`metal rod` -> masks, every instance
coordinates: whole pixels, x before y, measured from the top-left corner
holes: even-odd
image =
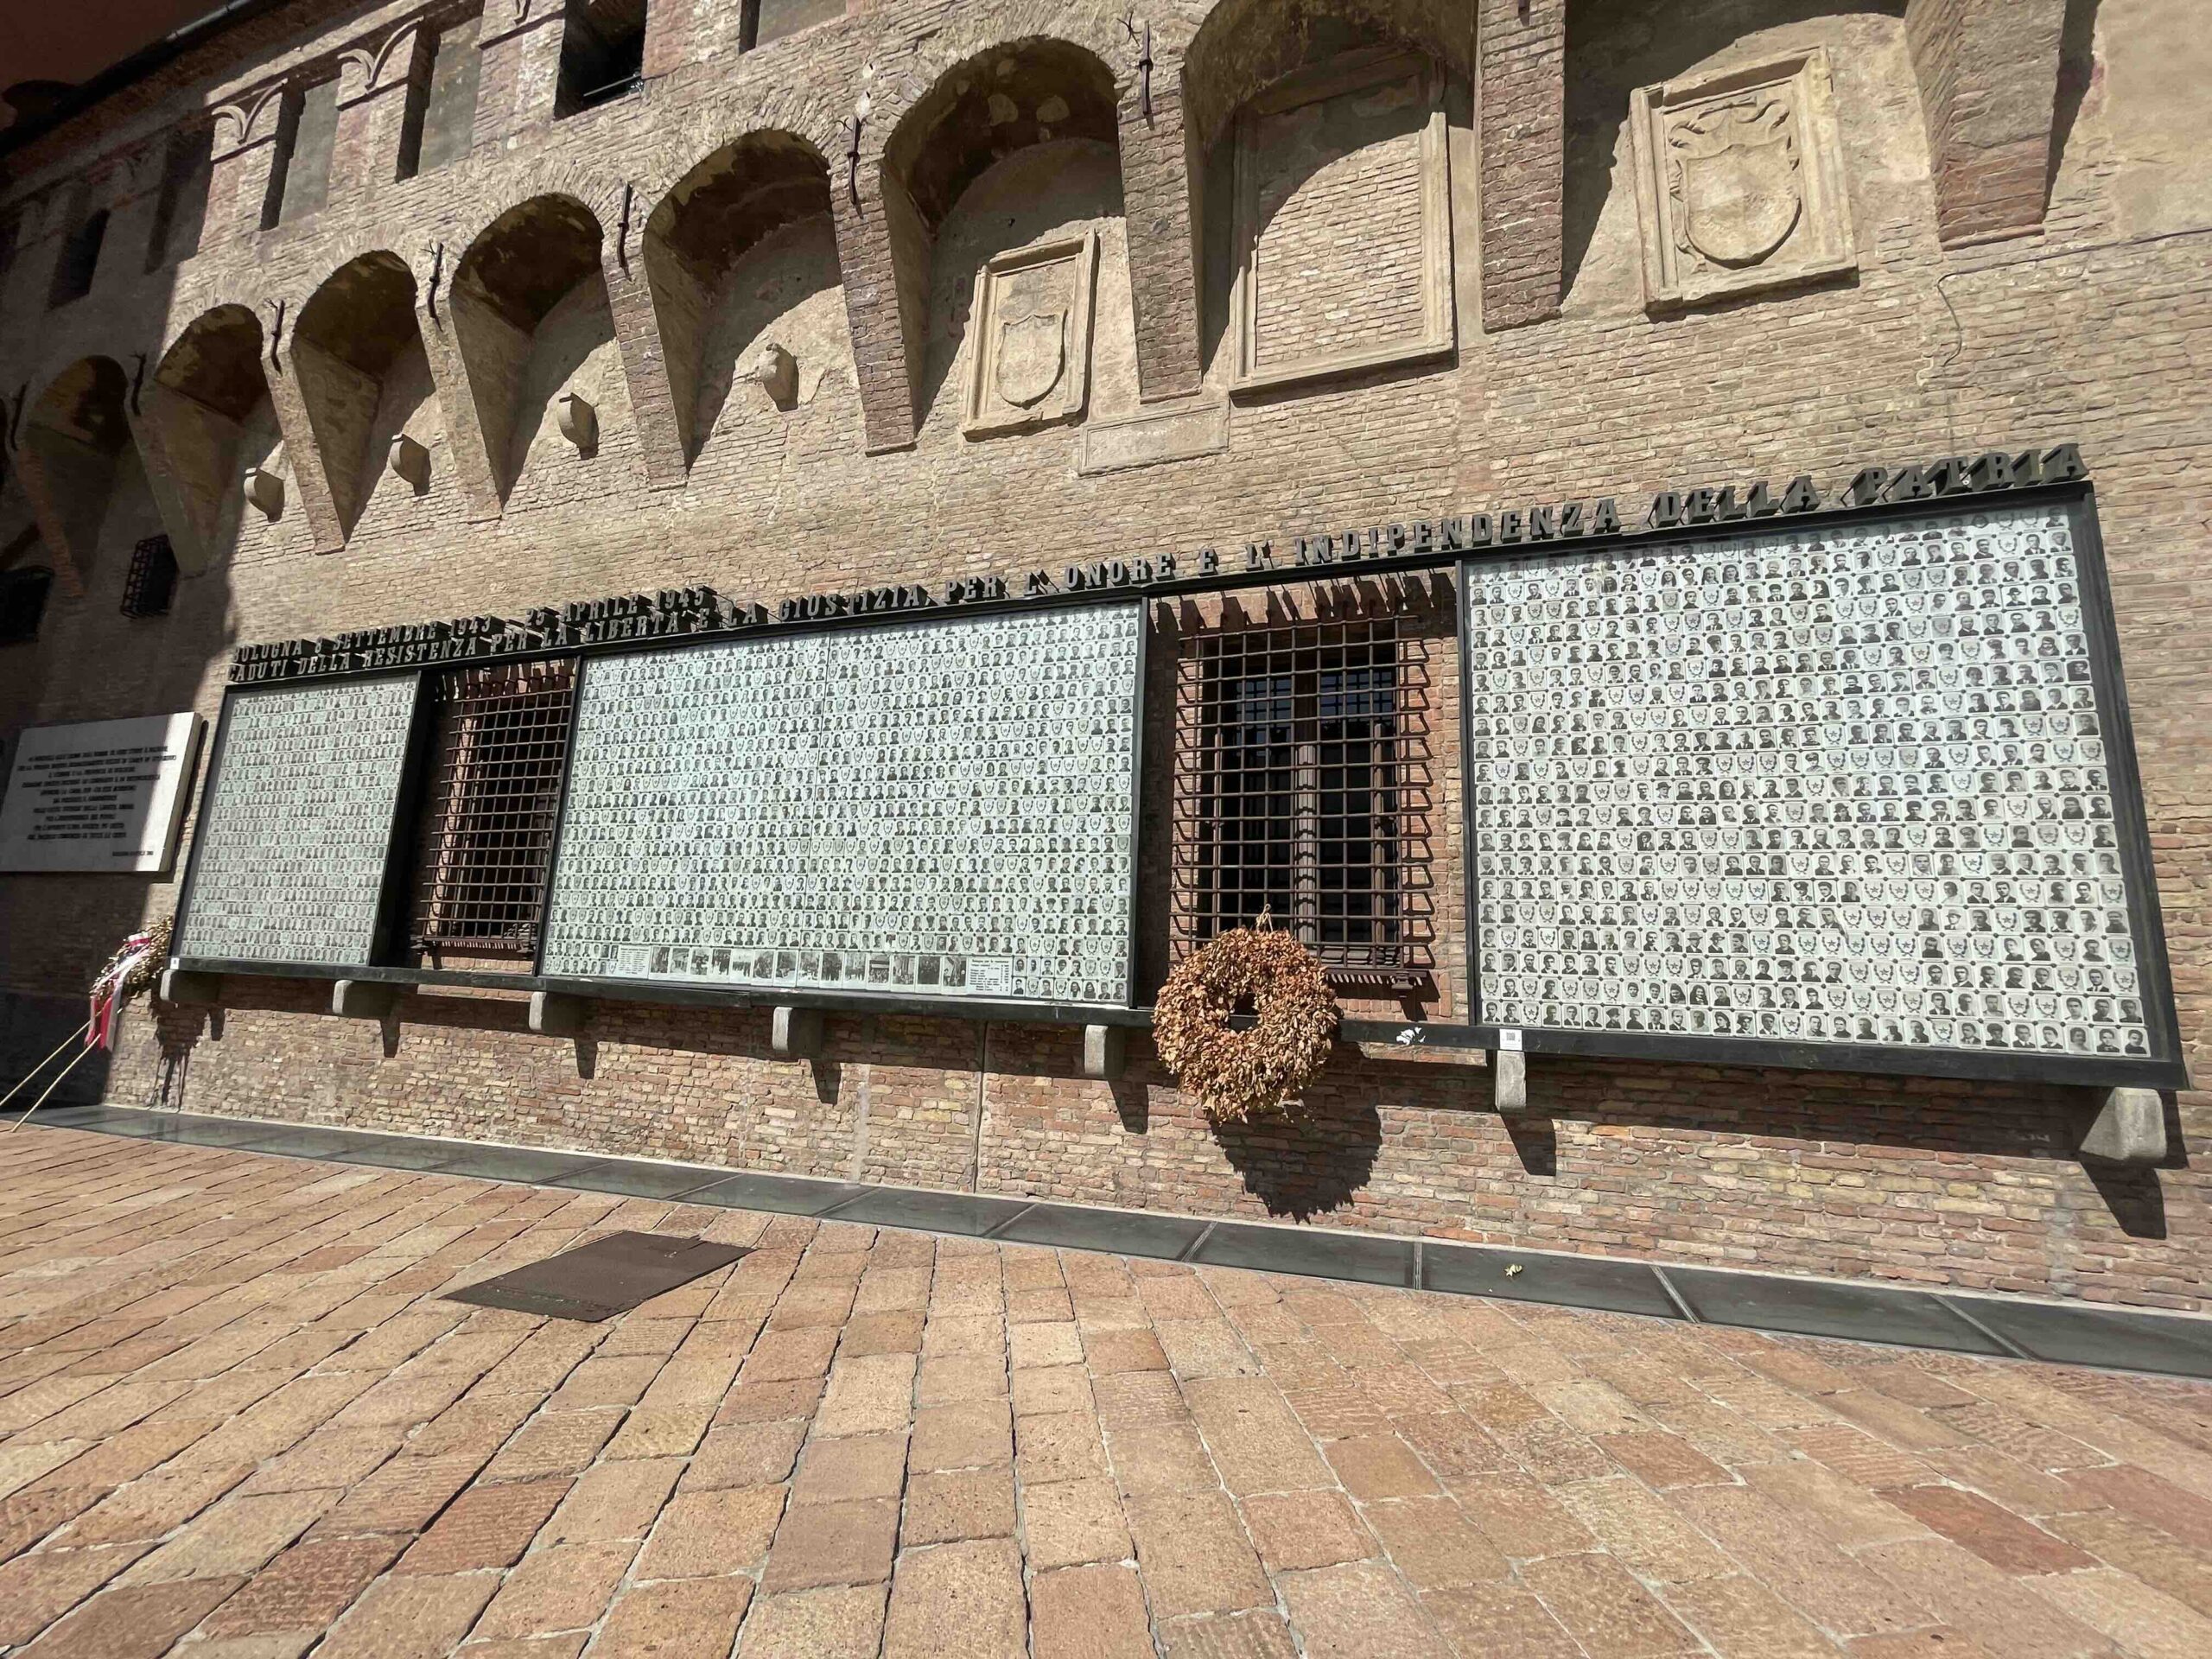
[[[91,1022],[89,1016],[75,1031],[27,1072],[25,1076],[0,1096],[0,1107],[4,1107],[7,1102],[28,1084],[45,1066],[60,1055],[72,1043],[79,1040],[89,1028]]]
[[[10,1125],[9,1134],[21,1127],[22,1123],[37,1110],[66,1078],[79,1063],[94,1050],[89,1046],[81,1049],[57,1075],[36,1100]]]

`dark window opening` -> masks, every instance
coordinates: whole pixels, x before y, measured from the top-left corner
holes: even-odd
[[[410,942],[435,964],[441,952],[533,959],[539,935],[563,779],[575,677],[572,658],[459,671],[442,676],[433,687],[435,724],[412,911]]]
[[[100,209],[86,217],[65,238],[55,270],[49,296],[49,307],[59,307],[85,296],[92,288],[110,216],[107,209]]]
[[[143,539],[137,543],[126,576],[121,609],[124,615],[133,618],[149,618],[168,614],[179,572],[170,538],[164,533]]]
[[[1190,637],[1179,663],[1177,710],[1175,938],[1183,951],[1262,918],[1294,932],[1332,969],[1424,970],[1429,966],[1426,900],[1427,801],[1426,661],[1393,619],[1231,628]]]
[[[52,571],[41,566],[0,572],[0,644],[24,643],[36,639],[42,619],[53,576]]]
[[[645,0],[599,0],[594,4],[571,0],[565,22],[556,114],[565,116],[604,105],[638,89],[641,84],[645,30]]]

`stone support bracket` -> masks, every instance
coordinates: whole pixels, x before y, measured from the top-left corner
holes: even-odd
[[[219,1007],[223,986],[223,977],[220,974],[171,969],[163,971],[156,993],[160,1001],[181,1007]]]
[[[531,994],[528,1011],[528,1029],[534,1034],[557,1036],[575,1036],[583,1030],[589,1019],[594,1000],[569,994],[540,991]]]
[[[819,1058],[823,1049],[823,1015],[820,1009],[778,1005],[773,1010],[772,1033],[772,1050],[778,1058],[794,1059]]]
[[[1528,1104],[1525,1053],[1521,1051],[1492,1051],[1487,1057],[1492,1080],[1494,1109],[1502,1113],[1526,1111]]]
[[[1127,1033],[1124,1027],[1096,1024],[1084,1027],[1083,1035],[1083,1075],[1089,1079],[1117,1080],[1123,1076],[1126,1066]]]
[[[2156,1165],[2164,1160],[2168,1150],[2164,1101],[2156,1090],[2140,1088],[2115,1088],[2100,1097],[2076,1151],[2084,1161],[2139,1167]]]
[[[331,1013],[338,1017],[376,1020],[388,1017],[397,1007],[401,987],[393,983],[340,979],[333,982]]]

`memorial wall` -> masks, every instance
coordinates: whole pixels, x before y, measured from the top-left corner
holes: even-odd
[[[1868,469],[1833,507],[1810,486],[1663,493],[1625,531],[1614,501],[1395,525],[1299,543],[1294,569],[1452,567],[1464,600],[1461,662],[1471,1018],[1423,1025],[1427,1044],[2121,1084],[2178,1076],[2177,1041],[2091,499],[2067,448],[1942,468]],[[582,665],[566,756],[539,780],[558,807],[532,983],[662,985],[802,1004],[817,993],[913,1010],[981,1003],[1057,1020],[1141,1006],[1135,901],[1147,603],[1121,590],[1268,583],[1277,551],[1255,544],[1236,573],[1215,556],[1049,577],[867,596],[839,623],[813,598],[766,609],[697,592],[566,607]],[[493,619],[239,652],[238,673],[323,676],[293,685],[242,679],[224,720],[178,960],[205,971],[274,963],[396,967],[389,895],[410,855],[402,819],[416,676],[362,677],[351,664],[471,655],[556,645]]]

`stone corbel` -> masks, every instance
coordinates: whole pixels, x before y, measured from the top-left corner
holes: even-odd
[[[401,988],[394,983],[340,979],[333,982],[330,1013],[340,1018],[385,1020],[395,1012]]]
[[[602,270],[625,379],[650,489],[681,488],[696,450],[696,370],[702,347],[700,335],[706,308],[705,288],[684,264],[664,247],[647,247],[647,204],[626,183],[601,248]]]
[[[1491,1073],[1494,1109],[1502,1114],[1522,1112],[1527,1110],[1526,1054],[1520,1051],[1492,1051],[1487,1058]]]
[[[1920,87],[1928,134],[1939,236],[1947,245],[2030,233],[2040,228],[2045,213],[2066,0],[1908,0],[1904,32]]]
[[[1491,333],[1547,320],[1560,312],[1564,265],[1563,232],[1566,0],[1480,0],[1478,49],[1483,327]]]
[[[1118,107],[1118,128],[1131,297],[1135,316],[1140,397],[1147,403],[1184,396],[1198,389],[1202,371],[1198,316],[1198,245],[1193,234],[1192,169],[1186,150],[1179,62],[1143,63],[1135,54],[1166,56],[1164,44],[1154,48],[1148,26],[1128,42],[1135,70]]]
[[[847,179],[832,178],[833,221],[862,410],[866,450],[873,454],[911,448],[918,435],[926,334],[932,237],[902,185],[883,174],[880,146],[851,157]]]
[[[360,454],[360,436],[374,413],[373,380],[285,329],[286,315],[283,307],[273,308],[265,329],[269,391],[302,507],[318,554],[341,550],[359,509],[359,467],[346,462]]]
[[[1090,1024],[1083,1031],[1083,1075],[1089,1079],[1117,1080],[1123,1076],[1126,1066],[1127,1032],[1122,1027]]]
[[[471,308],[470,327],[514,332],[512,324],[454,291],[450,282],[457,257],[442,244],[432,245],[415,264],[416,318],[449,446],[451,460],[470,522],[493,522],[502,515],[503,499],[494,448],[508,429],[489,418],[499,414],[502,396],[497,372],[476,369],[463,349],[458,312]]]
[[[2135,1167],[2152,1166],[2164,1162],[2168,1154],[2164,1100],[2156,1090],[2140,1088],[2117,1088],[2100,1096],[2076,1151],[2084,1162]]]

